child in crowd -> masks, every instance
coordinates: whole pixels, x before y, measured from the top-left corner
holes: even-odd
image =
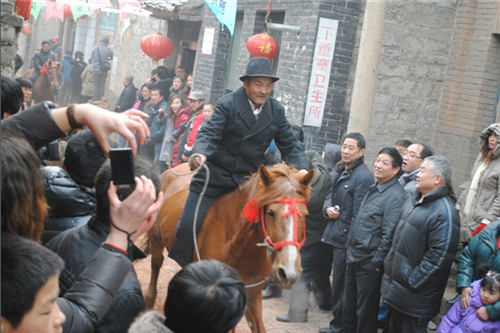
[[[2,263],[1,288],[1,331],[6,333],[15,332],[62,332],[62,324],[67,320],[58,305],[59,285],[58,281],[59,275],[64,267],[64,262],[56,254],[32,241],[12,234],[2,232],[1,243]]]
[[[165,333],[180,332],[184,333],[215,332],[219,333],[236,332],[236,326],[243,316],[246,310],[247,300],[247,293],[240,276],[235,270],[227,265],[212,259],[199,261],[188,265],[174,275],[168,286],[167,298],[165,302],[163,314],[156,311],[149,311],[140,316],[130,328],[128,333]]]
[[[189,108],[186,108],[186,103],[181,95],[173,95],[169,100],[167,117],[167,121],[165,133],[161,150],[160,158],[159,158],[163,165],[165,165],[167,161],[172,161],[174,144],[175,144],[177,138],[171,135],[180,128],[182,123],[184,123],[188,121],[190,117],[190,112]],[[161,172],[162,172],[166,169],[162,169]]]
[[[463,297],[454,304],[443,319],[437,330],[438,333],[484,332],[500,332],[500,322],[494,322],[489,320],[489,316],[486,308],[500,300],[500,273],[491,272],[483,276],[485,277],[472,283],[472,295],[467,299]],[[489,266],[483,266],[479,268],[482,272],[478,275],[484,275]]]

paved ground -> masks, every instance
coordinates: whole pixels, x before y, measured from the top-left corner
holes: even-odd
[[[318,328],[327,326],[332,317],[331,313],[318,310],[319,309],[310,309],[307,323],[300,323],[288,324],[279,322],[275,320],[276,316],[288,313],[290,292],[285,290],[281,298],[265,300],[263,302],[263,307],[264,323],[268,333],[307,333],[318,332]],[[162,312],[164,301],[166,297],[168,283],[172,277],[180,268],[175,262],[166,257],[162,268],[160,274],[158,286],[158,296],[155,303],[155,309]],[[150,272],[150,257],[135,264],[136,270],[144,292],[149,284]],[[244,318],[237,327],[237,333],[251,333]],[[454,288],[450,287],[446,289],[445,298],[451,298],[455,295]]]

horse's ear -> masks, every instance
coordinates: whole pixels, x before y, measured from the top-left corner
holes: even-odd
[[[314,175],[314,169],[312,169],[308,171],[308,173],[303,176],[300,181],[302,185],[307,186],[305,187],[309,186],[313,179]]]
[[[273,176],[271,174],[263,164],[261,164],[258,171],[261,179],[265,186],[269,186],[273,180]]]

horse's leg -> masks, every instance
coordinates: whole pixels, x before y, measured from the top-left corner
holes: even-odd
[[[164,261],[163,251],[164,247],[160,236],[159,239],[155,237],[150,238],[150,248],[149,248],[151,255],[151,273],[150,282],[145,297],[146,307],[151,310],[154,306],[154,305],[157,294],[157,286],[159,274]]]
[[[247,289],[248,295],[248,307],[245,315],[247,320],[247,322],[250,328],[252,333],[266,333],[263,322],[262,317],[262,286],[257,286]]]

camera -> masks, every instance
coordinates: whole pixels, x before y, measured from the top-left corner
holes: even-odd
[[[45,146],[37,150],[37,155],[43,160],[54,161],[58,161],[60,160],[59,147],[59,142],[58,140],[54,140]]]

